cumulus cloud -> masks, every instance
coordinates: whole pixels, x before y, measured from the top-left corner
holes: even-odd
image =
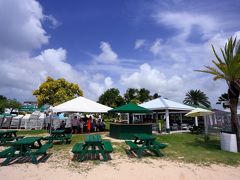
[[[20,93],[16,91],[21,91],[24,95],[18,97],[21,99],[32,98],[32,91],[35,89],[45,80],[46,76],[50,76],[56,78],[63,77],[70,81],[76,82],[80,82],[79,77],[79,73],[73,69],[71,65],[65,62],[66,60],[66,50],[60,48],[58,49],[48,49],[41,52],[41,54],[35,57],[27,56],[23,56],[16,58],[4,60],[1,60],[2,67],[0,74],[2,78],[0,80],[1,87],[0,88],[0,93],[4,94],[10,97],[15,97],[16,94]],[[12,94],[9,94],[9,89],[11,89]],[[18,93],[13,93],[15,91]]]
[[[200,89],[207,94],[208,97],[210,97],[210,101],[213,102],[213,107],[216,107],[215,103],[218,96],[220,96],[223,92],[223,90],[227,88],[225,84],[220,81],[214,82],[213,81],[210,76],[202,76],[199,74],[192,71],[189,74],[183,73],[180,75],[173,73],[169,75],[165,72],[161,70],[154,68],[148,64],[145,63],[140,66],[139,69],[132,73],[128,74],[124,74],[121,76],[120,83],[126,88],[144,88],[149,89],[151,93],[158,93],[162,96],[178,102],[182,102],[185,96],[186,92],[192,89]],[[175,72],[173,68],[171,69],[167,70],[171,72]]]
[[[150,47],[150,51],[155,55],[159,54],[161,49],[161,39],[156,39],[152,46]]]
[[[42,44],[48,43],[49,37],[46,33],[42,26],[42,21],[44,17],[41,6],[37,1],[33,0],[24,0],[20,1],[16,0],[11,0],[7,1],[1,0],[0,3],[0,22],[1,26],[0,31],[0,49],[5,53],[9,51],[21,51],[28,50],[34,48],[40,48]]]
[[[156,69],[152,68],[149,64],[146,63],[141,65],[137,71],[131,74],[125,74],[121,76],[121,78],[120,82],[127,88],[127,87],[138,88],[144,88],[148,89],[153,93],[157,92],[161,94],[165,92],[174,92],[180,90],[182,86],[183,80],[180,76],[175,75],[171,77],[167,78],[165,74],[162,72]]]
[[[102,52],[101,53],[101,54],[96,57],[96,60],[101,63],[116,63],[118,60],[118,55],[112,50],[111,45],[107,42],[102,41],[100,45],[100,48]]]
[[[139,39],[135,41],[135,45],[134,49],[138,49],[144,46],[146,41],[147,40],[141,39]]]
[[[46,78],[48,76],[55,78],[62,78],[62,77],[71,82],[78,83],[84,91],[86,96],[94,99],[107,88],[111,87],[113,83],[112,79],[101,74],[89,74],[89,72],[80,70],[69,63],[67,59],[67,50],[63,48],[54,49],[52,48],[41,50],[38,55],[32,56],[32,51],[40,48],[49,41],[49,36],[43,28],[42,22],[47,19],[52,22],[52,26],[58,26],[58,21],[52,16],[43,14],[42,8],[38,2],[34,0],[21,0],[23,1],[14,0],[4,1],[0,0],[0,22],[1,26],[0,31],[0,60],[1,64],[0,79],[0,94],[7,96],[9,98],[16,98],[21,101],[30,99],[34,99],[32,91],[38,88],[38,87]],[[112,50],[108,43],[102,42],[101,46],[102,52],[100,59],[102,58],[113,61],[118,57]]]
[[[96,99],[96,97],[99,97],[103,92],[112,87],[113,83],[112,79],[110,78],[112,77],[105,77],[102,75],[101,74],[101,78],[96,81],[90,81],[89,84],[89,88],[90,92],[87,93],[88,97],[93,98],[91,99]]]

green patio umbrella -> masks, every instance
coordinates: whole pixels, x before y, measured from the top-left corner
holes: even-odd
[[[142,107],[135,104],[129,103],[130,104],[123,105],[110,110],[108,112],[124,113],[152,113],[152,111],[148,109]]]
[[[142,107],[135,104],[130,103],[125,105],[120,106],[108,111],[108,112],[119,113],[128,113],[128,123],[132,124],[133,122],[133,118],[130,118],[130,114],[139,113],[140,115],[140,113],[144,114],[148,113],[152,113],[152,111],[148,109]]]

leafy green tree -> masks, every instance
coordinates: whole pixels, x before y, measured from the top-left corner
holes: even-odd
[[[0,95],[0,113],[3,113],[5,108],[6,108],[7,102],[7,98],[4,96]]]
[[[8,99],[4,96],[0,95],[0,113],[3,113],[6,107],[7,108],[11,109],[11,113],[14,109],[19,109],[21,107],[21,103],[19,102],[15,99]]]
[[[152,96],[152,99],[155,99],[161,97],[158,93],[154,93]]]
[[[187,92],[185,96],[186,96],[183,102],[185,104],[193,105],[197,105],[201,106],[202,105],[208,108],[212,106],[211,105],[208,99],[208,98],[205,93],[199,90],[189,90],[191,91]]]
[[[115,88],[111,88],[106,91],[99,97],[98,102],[102,104],[106,105],[110,107],[117,107],[122,105],[126,103],[125,102],[123,98],[120,94],[120,91],[119,90]]]
[[[151,94],[150,96],[150,91],[144,88],[141,88],[138,92],[138,99],[140,103],[142,103],[152,99]]]
[[[228,93],[222,93],[224,94],[220,94],[222,95],[218,97],[218,102],[215,104],[222,104],[223,108],[226,109],[224,108],[229,108],[228,101],[229,103],[229,100]]]
[[[7,108],[10,108],[11,109],[11,113],[14,109],[20,109],[21,105],[22,104],[15,99],[8,99],[7,104]]]
[[[0,101],[6,101],[7,99],[5,96],[1,95],[0,96]]]
[[[128,88],[126,91],[125,95],[124,93],[124,98],[126,103],[129,103],[133,100],[138,99],[139,91],[138,89],[132,88]]]
[[[38,106],[40,107],[45,104],[47,104],[55,106],[62,103],[72,99],[78,96],[83,96],[83,92],[78,85],[78,84],[68,82],[63,78],[62,78],[55,80],[53,78],[49,77],[47,77],[46,81],[42,83],[38,89],[33,91],[33,96],[34,94],[37,98]]]
[[[225,45],[224,49],[220,48],[222,56],[221,59],[218,54],[216,52],[213,46],[212,45],[213,52],[216,58],[217,59],[212,61],[215,66],[214,67],[206,66],[205,65],[206,70],[198,70],[196,71],[207,73],[213,75],[213,79],[216,80],[221,79],[225,81],[227,83],[228,87],[228,94],[231,113],[231,119],[232,129],[233,133],[236,133],[237,139],[238,150],[240,153],[240,129],[239,131],[240,124],[238,123],[237,110],[238,103],[239,99],[240,89],[240,41],[237,41],[236,38],[233,40],[232,36]]]

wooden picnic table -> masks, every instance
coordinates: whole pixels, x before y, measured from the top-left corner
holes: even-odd
[[[167,146],[164,144],[162,144],[156,141],[156,137],[152,135],[141,133],[137,133],[139,134],[134,134],[135,138],[134,142],[130,141],[124,141],[131,147],[129,148],[133,151],[136,151],[137,153],[138,158],[141,158],[143,153],[143,152],[148,150],[155,153],[158,156],[163,156],[163,155],[160,151],[160,149],[164,148]]]
[[[84,144],[80,143],[77,143],[73,148],[72,152],[75,154],[80,154],[80,161],[83,161],[87,154],[88,155],[93,157],[97,157],[100,153],[102,156],[104,161],[107,161],[109,153],[113,151],[112,145],[111,145],[110,141],[103,141],[100,135],[98,134],[93,134],[89,135],[85,135],[85,142]]]
[[[0,143],[6,143],[8,141],[18,140],[19,138],[23,138],[23,136],[21,136],[17,137],[17,132],[19,131],[15,130],[9,130],[5,131],[0,131]]]
[[[42,137],[27,137],[22,139],[21,139],[12,143],[10,148],[6,149],[1,152],[0,153],[0,157],[2,158],[6,158],[4,162],[3,161],[3,165],[7,165],[10,161],[12,158],[30,156],[32,159],[32,163],[38,163],[37,158],[38,155],[46,154],[46,152],[51,146],[52,148],[52,144],[46,144],[42,145],[41,143]]]
[[[54,130],[56,131],[52,131],[50,135],[50,136],[44,138],[44,140],[48,140],[49,142],[58,141],[60,140],[63,144],[64,142],[67,143],[70,141],[72,135],[71,134],[67,134],[66,135],[65,130]]]
[[[98,134],[94,134],[90,135],[85,135],[85,144],[83,148],[83,153],[84,151],[86,155],[88,153],[94,156],[98,155],[100,153],[102,156],[105,162],[106,160],[107,162],[107,156],[106,156],[102,142],[102,139],[100,135]]]

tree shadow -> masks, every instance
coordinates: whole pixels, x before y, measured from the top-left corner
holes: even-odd
[[[88,160],[97,160],[104,161],[104,160],[101,154],[96,154],[88,153],[84,155],[84,157],[81,162]],[[72,160],[73,161],[80,161],[82,157],[81,156],[80,154],[74,154]],[[112,160],[110,153],[106,153],[105,155],[107,156],[107,160]]]
[[[8,165],[17,164],[30,163],[28,162],[32,163],[32,158],[29,156],[24,156],[22,157],[16,157],[12,158],[8,164]],[[40,163],[44,163],[49,159],[52,154],[53,153],[48,153],[48,154],[40,156],[37,157],[37,162]]]
[[[128,149],[124,149],[126,153],[129,158],[137,158],[137,153],[134,151]],[[151,152],[147,151],[143,151],[142,153],[142,157],[155,157],[155,154]]]
[[[219,140],[214,139],[210,139],[206,141],[204,139],[200,138],[194,138],[196,139],[192,142],[186,142],[185,144],[189,146],[196,147],[201,147],[208,150],[221,150],[221,148]]]

